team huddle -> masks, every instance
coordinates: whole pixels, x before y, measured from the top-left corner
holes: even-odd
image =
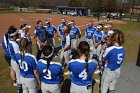
[[[89,21],[85,30],[85,36],[84,40],[81,40],[83,37],[79,28],[75,24],[74,19],[67,23],[65,18],[62,18],[61,23],[57,28],[51,24],[50,20],[46,20],[43,26],[43,21],[39,20],[37,21],[34,33],[34,38],[36,42],[37,50],[36,56],[32,54],[32,42],[29,30],[30,30],[31,26],[27,24],[20,25],[20,29],[18,29],[14,26],[9,26],[8,30],[2,39],[2,48],[3,46],[5,60],[8,62],[10,69],[10,75],[13,81],[13,85],[17,87],[18,93],[38,93],[38,87],[42,88],[41,89],[42,93],[61,93],[61,86],[64,80],[63,75],[70,75],[71,84],[70,87],[70,93],[94,93],[93,87],[95,82],[100,82],[100,93],[115,93],[115,86],[118,79],[120,75],[120,67],[124,59],[125,55],[125,51],[123,47],[124,41],[124,36],[123,32],[116,29],[113,29],[112,25],[107,24],[105,25],[101,24],[94,26],[94,21]],[[58,48],[55,43],[57,37],[61,42],[61,44]],[[59,62],[54,62],[52,58],[60,57],[61,61]],[[100,74],[100,79],[98,80],[94,78],[94,74]],[[66,67],[68,70],[66,73],[64,70]]]

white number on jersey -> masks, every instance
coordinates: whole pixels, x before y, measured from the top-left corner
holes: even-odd
[[[122,55],[123,57],[123,53],[119,53],[121,54],[118,54],[118,59],[117,63],[120,64],[121,64],[123,60]]]
[[[50,70],[48,70],[48,74],[45,74],[47,75],[43,77],[46,79],[52,79]],[[43,73],[46,73],[46,69],[45,70],[44,68]]]
[[[82,78],[82,80],[86,80],[88,76],[85,68],[79,75],[80,78]]]
[[[26,62],[24,61],[21,62],[20,60],[20,68],[24,70],[25,71],[29,70],[28,69],[28,66]]]

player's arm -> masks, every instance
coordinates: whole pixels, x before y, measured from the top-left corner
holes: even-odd
[[[93,43],[95,47],[96,49],[97,47],[97,43],[95,41],[95,36],[93,39]]]
[[[77,34],[76,38],[80,38],[81,36],[81,32],[79,28],[77,26]]]
[[[39,84],[40,84],[40,80],[38,71],[36,70],[33,71],[36,78]]]
[[[38,41],[41,45],[45,45],[46,43],[41,42],[38,37],[36,37],[36,41]],[[48,40],[44,41],[47,42],[47,41]]]
[[[66,50],[70,48],[70,36],[67,36],[66,39],[66,43],[65,47],[60,50],[62,51]]]
[[[39,84],[40,84],[40,80],[38,71],[37,70],[37,61],[35,57],[33,58],[34,60],[32,62],[33,72]]]
[[[102,40],[100,40],[97,44],[96,42],[97,47],[101,44]]]
[[[107,62],[108,58],[110,55],[110,50],[111,49],[107,48],[105,49],[104,50],[104,54],[103,52],[102,60],[103,62]]]
[[[87,27],[85,30],[85,38],[87,35]]]

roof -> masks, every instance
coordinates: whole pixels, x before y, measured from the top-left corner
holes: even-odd
[[[88,9],[88,7],[76,7],[64,6],[56,6],[57,8],[61,8],[74,9]]]

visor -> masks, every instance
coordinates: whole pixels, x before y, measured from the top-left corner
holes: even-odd
[[[18,30],[15,30],[17,31],[11,34],[10,35],[9,33],[10,37],[14,36],[18,34]]]

